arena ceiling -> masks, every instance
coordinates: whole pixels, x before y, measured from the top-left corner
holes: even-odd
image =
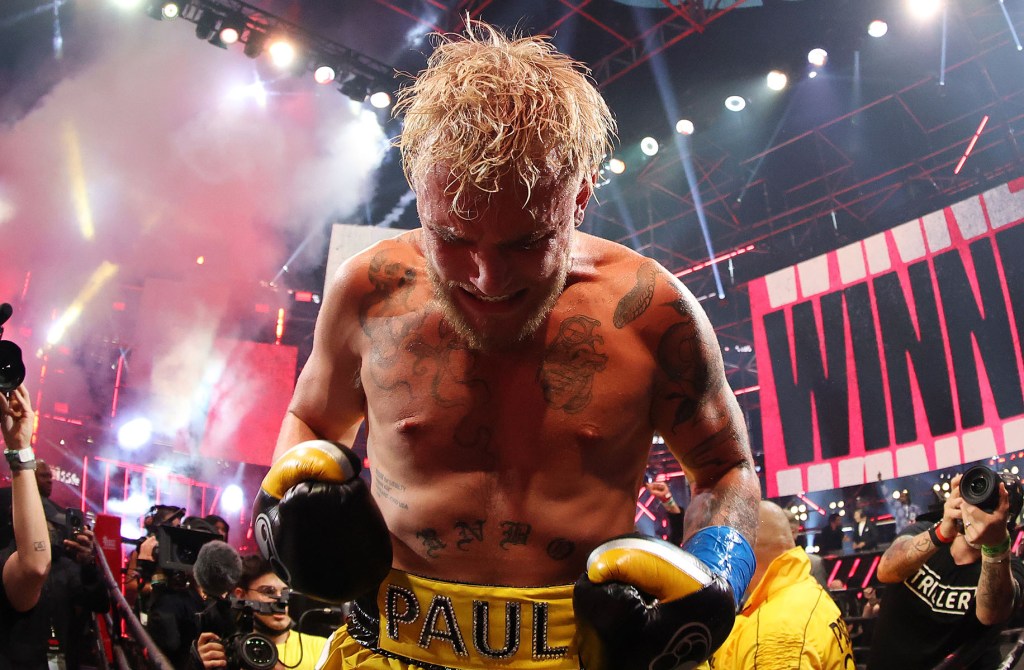
[[[723,342],[730,379],[748,411],[757,413],[757,378],[743,284],[750,279],[863,238],[1021,175],[1021,148],[1016,137],[1024,130],[1024,59],[1009,25],[1024,26],[1024,1],[958,0],[930,20],[917,20],[896,0],[703,0],[345,0],[201,0],[210,6],[241,7],[299,27],[314,39],[356,53],[369,66],[415,73],[431,50],[429,32],[460,32],[468,16],[527,33],[551,34],[557,46],[588,65],[618,119],[624,175],[609,175],[588,215],[585,230],[640,250],[680,276],[703,302]],[[33,61],[46,58],[52,29],[51,4],[40,0],[8,0],[0,10],[0,105],[6,86],[19,79]],[[361,223],[375,225],[386,219],[402,229],[417,226],[398,162],[390,155],[379,171],[377,189]],[[830,59],[817,78],[809,79],[806,54],[813,46],[828,49]],[[790,87],[776,94],[765,90],[763,77],[772,67],[788,72]],[[648,135],[657,139],[662,149],[654,158],[640,155],[638,141]],[[58,2],[65,19],[90,9],[86,0]],[[866,35],[869,20],[886,19],[889,33],[877,40]],[[749,102],[742,113],[726,112],[722,100],[735,93]],[[673,131],[677,119],[692,119],[697,131],[685,140]],[[983,120],[986,124],[961,172],[953,172]],[[16,123],[19,109],[3,106],[5,124]],[[298,288],[319,290],[320,277]],[[46,94],[47,80],[42,79],[38,96]],[[732,256],[710,265],[711,257]]]

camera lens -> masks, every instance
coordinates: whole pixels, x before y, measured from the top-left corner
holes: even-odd
[[[245,667],[255,670],[268,670],[276,665],[278,658],[276,647],[265,637],[257,634],[248,634],[239,642],[239,656]]]
[[[9,392],[15,390],[24,380],[26,372],[20,347],[12,342],[5,340],[0,342],[0,392]]]
[[[960,483],[960,490],[964,501],[990,513],[998,506],[999,500],[998,484],[1000,480],[997,474],[985,466],[975,466],[967,471],[963,476]]]

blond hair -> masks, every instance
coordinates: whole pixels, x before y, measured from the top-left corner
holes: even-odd
[[[497,192],[499,179],[510,174],[526,187],[526,199],[541,177],[549,176],[559,179],[592,179],[605,157],[610,154],[616,128],[610,110],[590,79],[587,67],[558,51],[546,37],[507,37],[488,24],[470,21],[465,36],[438,35],[439,44],[414,82],[400,91],[394,114],[404,114],[404,130],[396,142],[401,151],[406,178],[414,190],[432,167],[440,165],[451,171],[450,192],[458,209],[469,187],[489,194]]]

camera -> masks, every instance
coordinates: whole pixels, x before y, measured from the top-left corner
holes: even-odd
[[[8,394],[16,389],[24,380],[26,372],[20,347],[13,342],[0,340],[0,392]],[[0,308],[0,338],[3,334],[3,325],[13,313],[13,309],[9,303],[1,303]]]
[[[200,549],[205,543],[221,538],[218,534],[167,525],[161,525],[156,528],[156,534],[158,546],[154,551],[157,566],[166,571],[175,571],[191,573],[192,567],[195,563]]]
[[[1014,526],[1024,504],[1024,489],[1019,478],[1008,471],[997,473],[983,464],[969,469],[962,477],[959,486],[961,495],[964,501],[988,513],[992,513],[999,506],[999,484],[1003,483],[1009,496],[1008,525]]]
[[[82,532],[86,525],[85,516],[81,510],[74,508],[67,508],[65,511],[65,523],[63,529],[63,539],[68,540],[77,541],[77,535]]]
[[[227,670],[269,670],[277,664],[278,660],[277,648],[268,637],[255,631],[254,614],[274,614],[286,612],[289,594],[285,593],[270,602],[251,601],[233,597],[219,599],[198,615],[200,631],[217,633],[225,653]]]

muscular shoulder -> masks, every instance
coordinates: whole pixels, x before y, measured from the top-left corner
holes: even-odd
[[[660,327],[678,317],[681,308],[688,304],[685,297],[690,295],[683,285],[659,263],[619,244],[591,236],[581,234],[578,248],[580,252],[576,258],[574,268],[582,278],[596,281],[600,286],[600,292],[614,301],[613,312],[613,324],[617,329],[655,326]]]

